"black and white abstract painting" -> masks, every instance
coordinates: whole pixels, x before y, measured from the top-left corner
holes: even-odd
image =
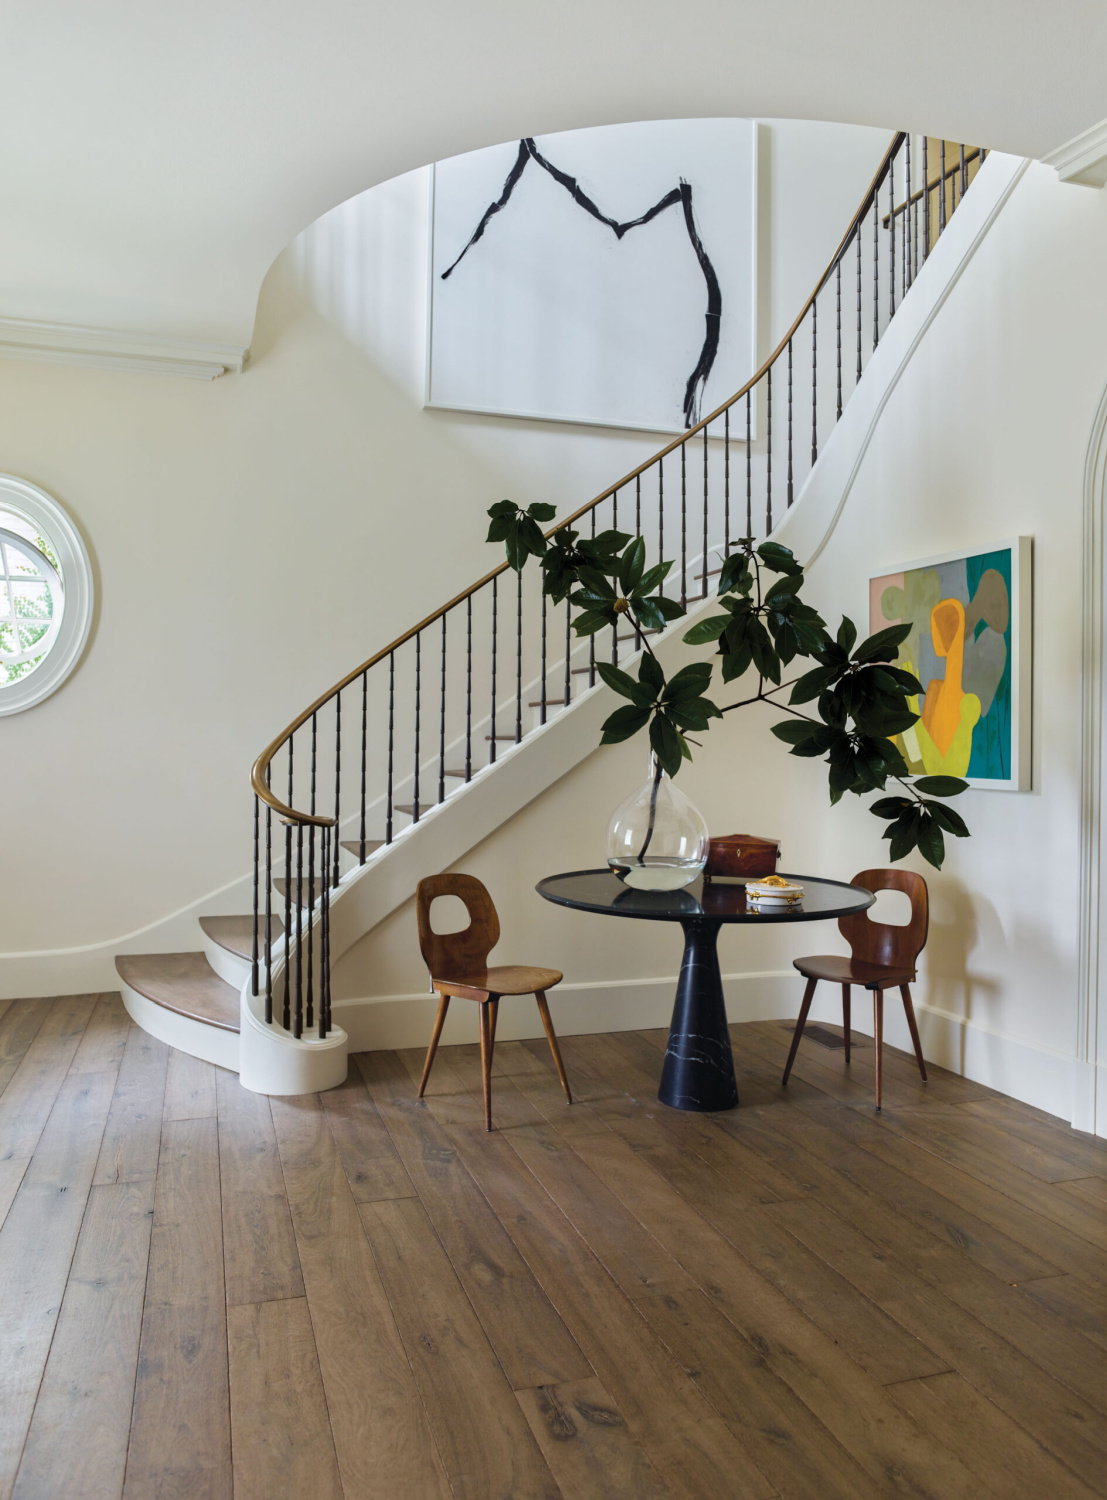
[[[433,177],[430,316],[426,402],[429,406],[665,432],[685,430],[736,390],[755,368],[756,198],[756,124],[747,120],[716,119],[643,123],[588,129],[516,141],[437,163]]]

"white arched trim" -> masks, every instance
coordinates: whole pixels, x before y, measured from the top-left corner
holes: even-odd
[[[1103,824],[1104,754],[1107,747],[1103,718],[1105,705],[1102,677],[1107,654],[1104,637],[1104,526],[1107,501],[1107,388],[1103,389],[1088,442],[1084,473],[1083,510],[1081,780],[1080,919],[1072,1124],[1079,1129],[1107,1136],[1107,1082],[1098,1056],[1100,1035],[1107,1034],[1107,970],[1100,938],[1106,896],[1102,874],[1104,829]]]
[[[0,506],[39,528],[56,550],[64,592],[63,616],[58,633],[42,665],[22,679],[0,689],[0,717],[31,708],[57,690],[76,667],[89,636],[93,614],[93,577],[89,555],[79,531],[63,507],[43,490],[15,476],[0,474]]]

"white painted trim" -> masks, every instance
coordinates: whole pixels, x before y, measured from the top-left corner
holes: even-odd
[[[937,1065],[1067,1120],[1073,1085],[1073,1061],[1069,1056],[993,1030],[925,1003],[915,996],[915,1007],[926,1059]],[[562,983],[548,994],[555,1028],[565,1036],[669,1026],[677,975],[632,980]],[[437,1005],[435,997],[422,993],[350,999],[334,1005],[353,1051],[426,1046]],[[728,973],[722,979],[731,1023],[760,1020],[793,1021],[799,1010],[803,982],[793,969]],[[543,1032],[537,1011],[527,996],[503,1001],[498,1022],[497,1040],[541,1038]],[[450,1009],[443,1035],[444,1043],[474,1043],[479,1040],[475,1005],[456,1000]],[[897,992],[889,993],[885,1001],[885,1040],[908,1053],[912,1044]],[[841,1025],[841,1002],[838,988],[826,984],[818,989],[810,1018]],[[871,1036],[873,1027],[866,995],[854,996],[852,1029]]]
[[[1084,468],[1082,559],[1081,761],[1080,916],[1074,1050],[1077,1068],[1072,1121],[1075,1128],[1107,1136],[1107,1108],[1101,1108],[1096,1080],[1101,1016],[1107,1015],[1107,977],[1099,938],[1104,896],[1102,874],[1104,756],[1107,742],[1104,730],[1105,703],[1102,678],[1105,660],[1104,621],[1105,515],[1107,511],[1107,388],[1103,389],[1090,432]]]
[[[1061,181],[1097,188],[1107,185],[1107,120],[1103,120],[1057,148],[1041,159],[1044,163],[1055,168]]]
[[[9,686],[0,687],[0,717],[24,711],[45,700],[60,687],[76,667],[84,651],[92,625],[94,602],[93,577],[89,555],[81,533],[59,502],[38,487],[13,475],[0,474],[0,505],[40,528],[56,550],[63,589],[63,613],[57,637],[40,667]]]
[[[107,368],[129,373],[156,374],[210,381],[229,372],[240,373],[248,354],[248,347],[140,334],[126,331],[0,317],[0,358]]]

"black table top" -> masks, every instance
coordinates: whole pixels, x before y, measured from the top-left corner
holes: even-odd
[[[553,903],[595,913],[648,920],[677,921],[701,916],[726,923],[804,922],[837,918],[865,910],[876,900],[872,892],[848,884],[802,875],[784,877],[803,885],[805,894],[799,908],[776,908],[757,911],[747,908],[743,882],[713,880],[704,885],[701,876],[691,885],[678,891],[653,891],[630,889],[606,868],[557,874],[545,878],[535,887],[539,894]]]

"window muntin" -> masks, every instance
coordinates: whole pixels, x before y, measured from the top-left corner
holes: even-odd
[[[64,587],[55,548],[36,525],[0,505],[0,689],[28,676],[43,664],[58,638],[64,614]]]

